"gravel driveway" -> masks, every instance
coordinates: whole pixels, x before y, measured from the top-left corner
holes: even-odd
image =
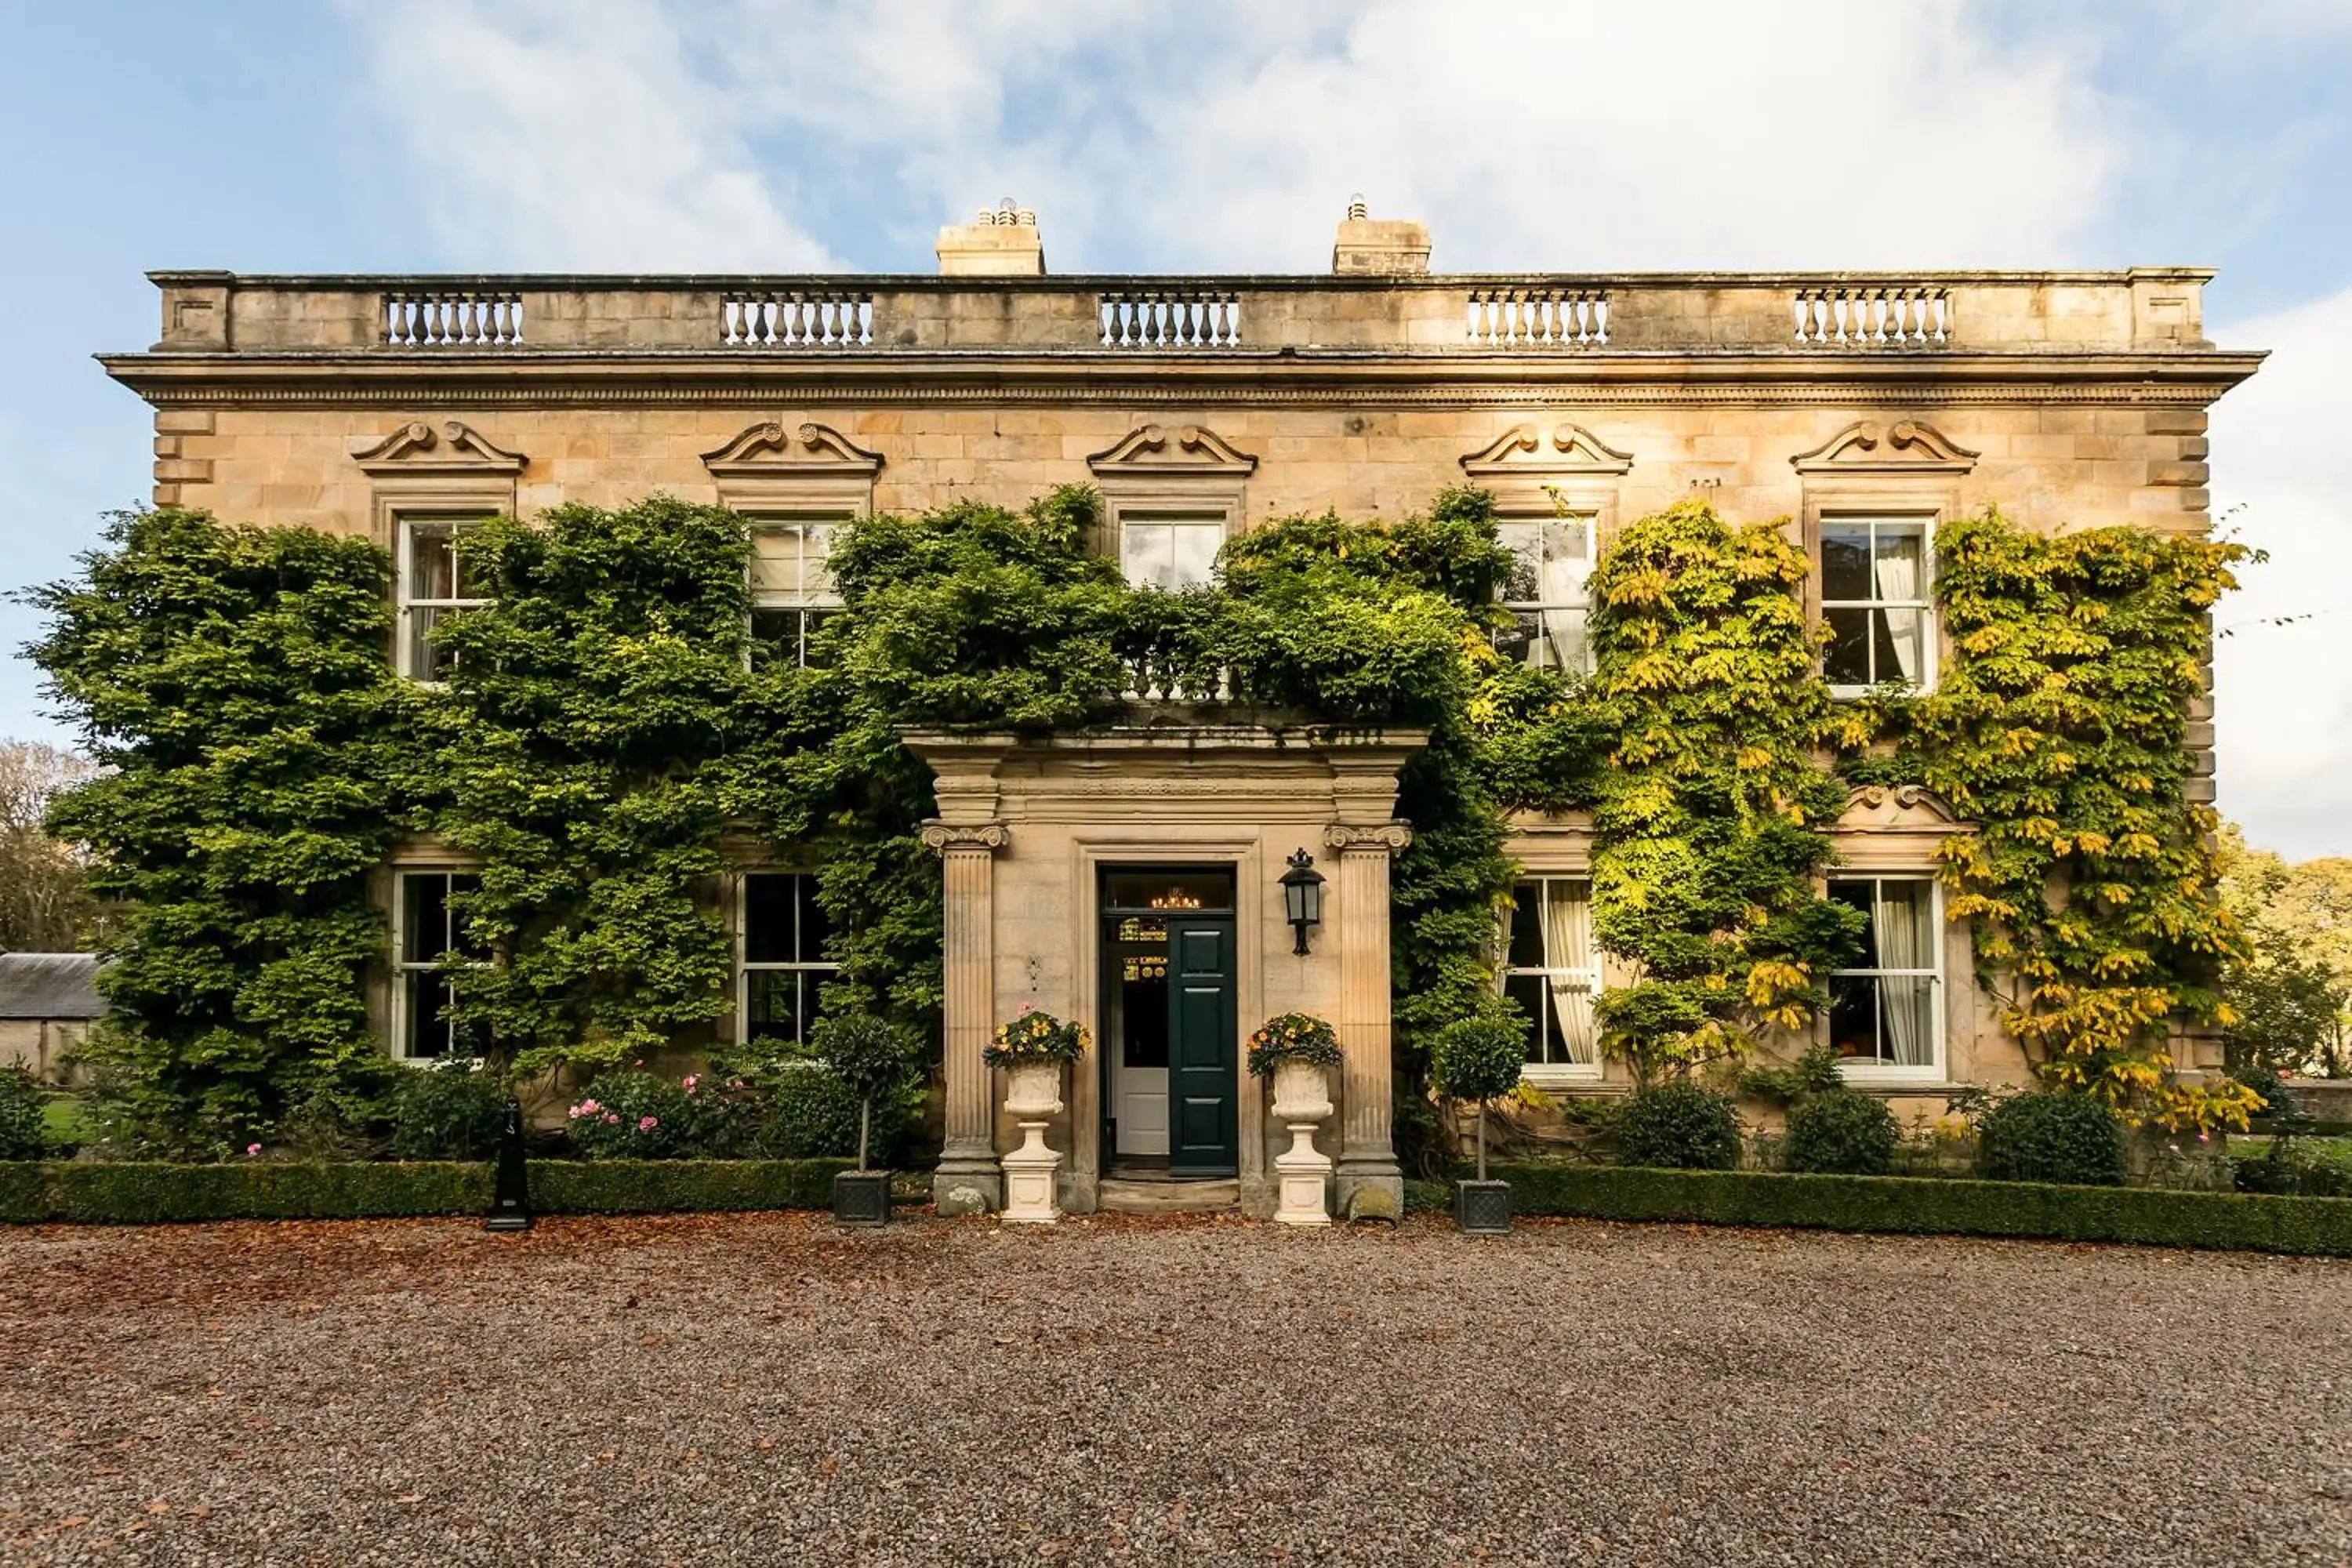
[[[2352,1555],[2352,1265],[2088,1247],[1539,1223],[1502,1242],[1468,1243],[1431,1219],[1390,1231],[1305,1234],[1226,1220],[1099,1218],[1042,1232],[931,1220],[848,1236],[809,1215],[551,1221],[522,1238],[445,1221],[0,1231],[0,1561],[34,1563],[977,1564],[982,1563],[2341,1563]]]

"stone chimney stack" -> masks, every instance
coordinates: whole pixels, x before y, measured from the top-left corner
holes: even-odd
[[[943,226],[939,233],[936,247],[941,275],[993,276],[1042,276],[1045,270],[1041,237],[1034,210],[1017,206],[1012,197],[1005,197],[996,209],[982,209],[971,225]]]
[[[1423,276],[1429,272],[1430,237],[1425,225],[1414,220],[1370,220],[1364,198],[1360,195],[1351,198],[1345,219],[1339,226],[1333,254],[1333,270],[1336,275]]]

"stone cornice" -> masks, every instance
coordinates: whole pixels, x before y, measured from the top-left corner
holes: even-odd
[[[543,352],[156,353],[100,356],[107,373],[158,406],[473,408],[503,407],[988,405],[992,405],[1527,407],[1742,404],[1833,405],[1916,402],[1925,392],[1949,405],[2080,403],[2204,405],[2256,372],[2263,354],[2200,351],[2137,353],[1790,352],[1574,352],[1496,354],[1308,349],[1165,354],[1003,352],[547,353]]]

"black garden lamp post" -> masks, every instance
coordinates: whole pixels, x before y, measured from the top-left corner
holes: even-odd
[[[519,1100],[510,1099],[496,1157],[494,1205],[485,1228],[498,1233],[531,1229],[532,1215],[528,1191],[523,1113]]]
[[[1313,859],[1302,847],[1288,858],[1289,868],[1280,879],[1284,893],[1286,920],[1296,931],[1295,955],[1306,955],[1308,952],[1307,932],[1310,928],[1322,922],[1322,892],[1325,878],[1313,868]]]

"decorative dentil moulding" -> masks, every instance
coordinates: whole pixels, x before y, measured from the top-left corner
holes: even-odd
[[[527,465],[525,456],[499,447],[465,423],[450,420],[437,426],[421,420],[409,422],[382,440],[355,448],[351,455],[362,469],[372,475],[519,475]]]
[[[1629,472],[1633,461],[1631,454],[1613,449],[1589,430],[1572,423],[1559,423],[1546,437],[1535,423],[1523,423],[1514,426],[1486,447],[1463,456],[1459,461],[1465,473],[1475,478],[1520,476],[1532,478],[1591,476],[1621,477]]]
[[[700,455],[702,462],[715,478],[742,478],[783,474],[874,478],[885,464],[881,454],[858,447],[835,429],[820,424],[803,423],[790,430],[781,420],[751,425],[718,449]]]
[[[1220,475],[1242,478],[1255,472],[1259,458],[1241,451],[1206,426],[1188,426],[1175,428],[1151,424],[1138,427],[1108,450],[1089,456],[1087,462],[1095,475],[1106,477],[1181,474]]]
[[[1924,421],[1904,420],[1886,427],[1867,420],[1847,426],[1822,447],[1791,458],[1791,464],[1800,473],[1961,474],[1969,473],[1980,453],[1961,447]]]

